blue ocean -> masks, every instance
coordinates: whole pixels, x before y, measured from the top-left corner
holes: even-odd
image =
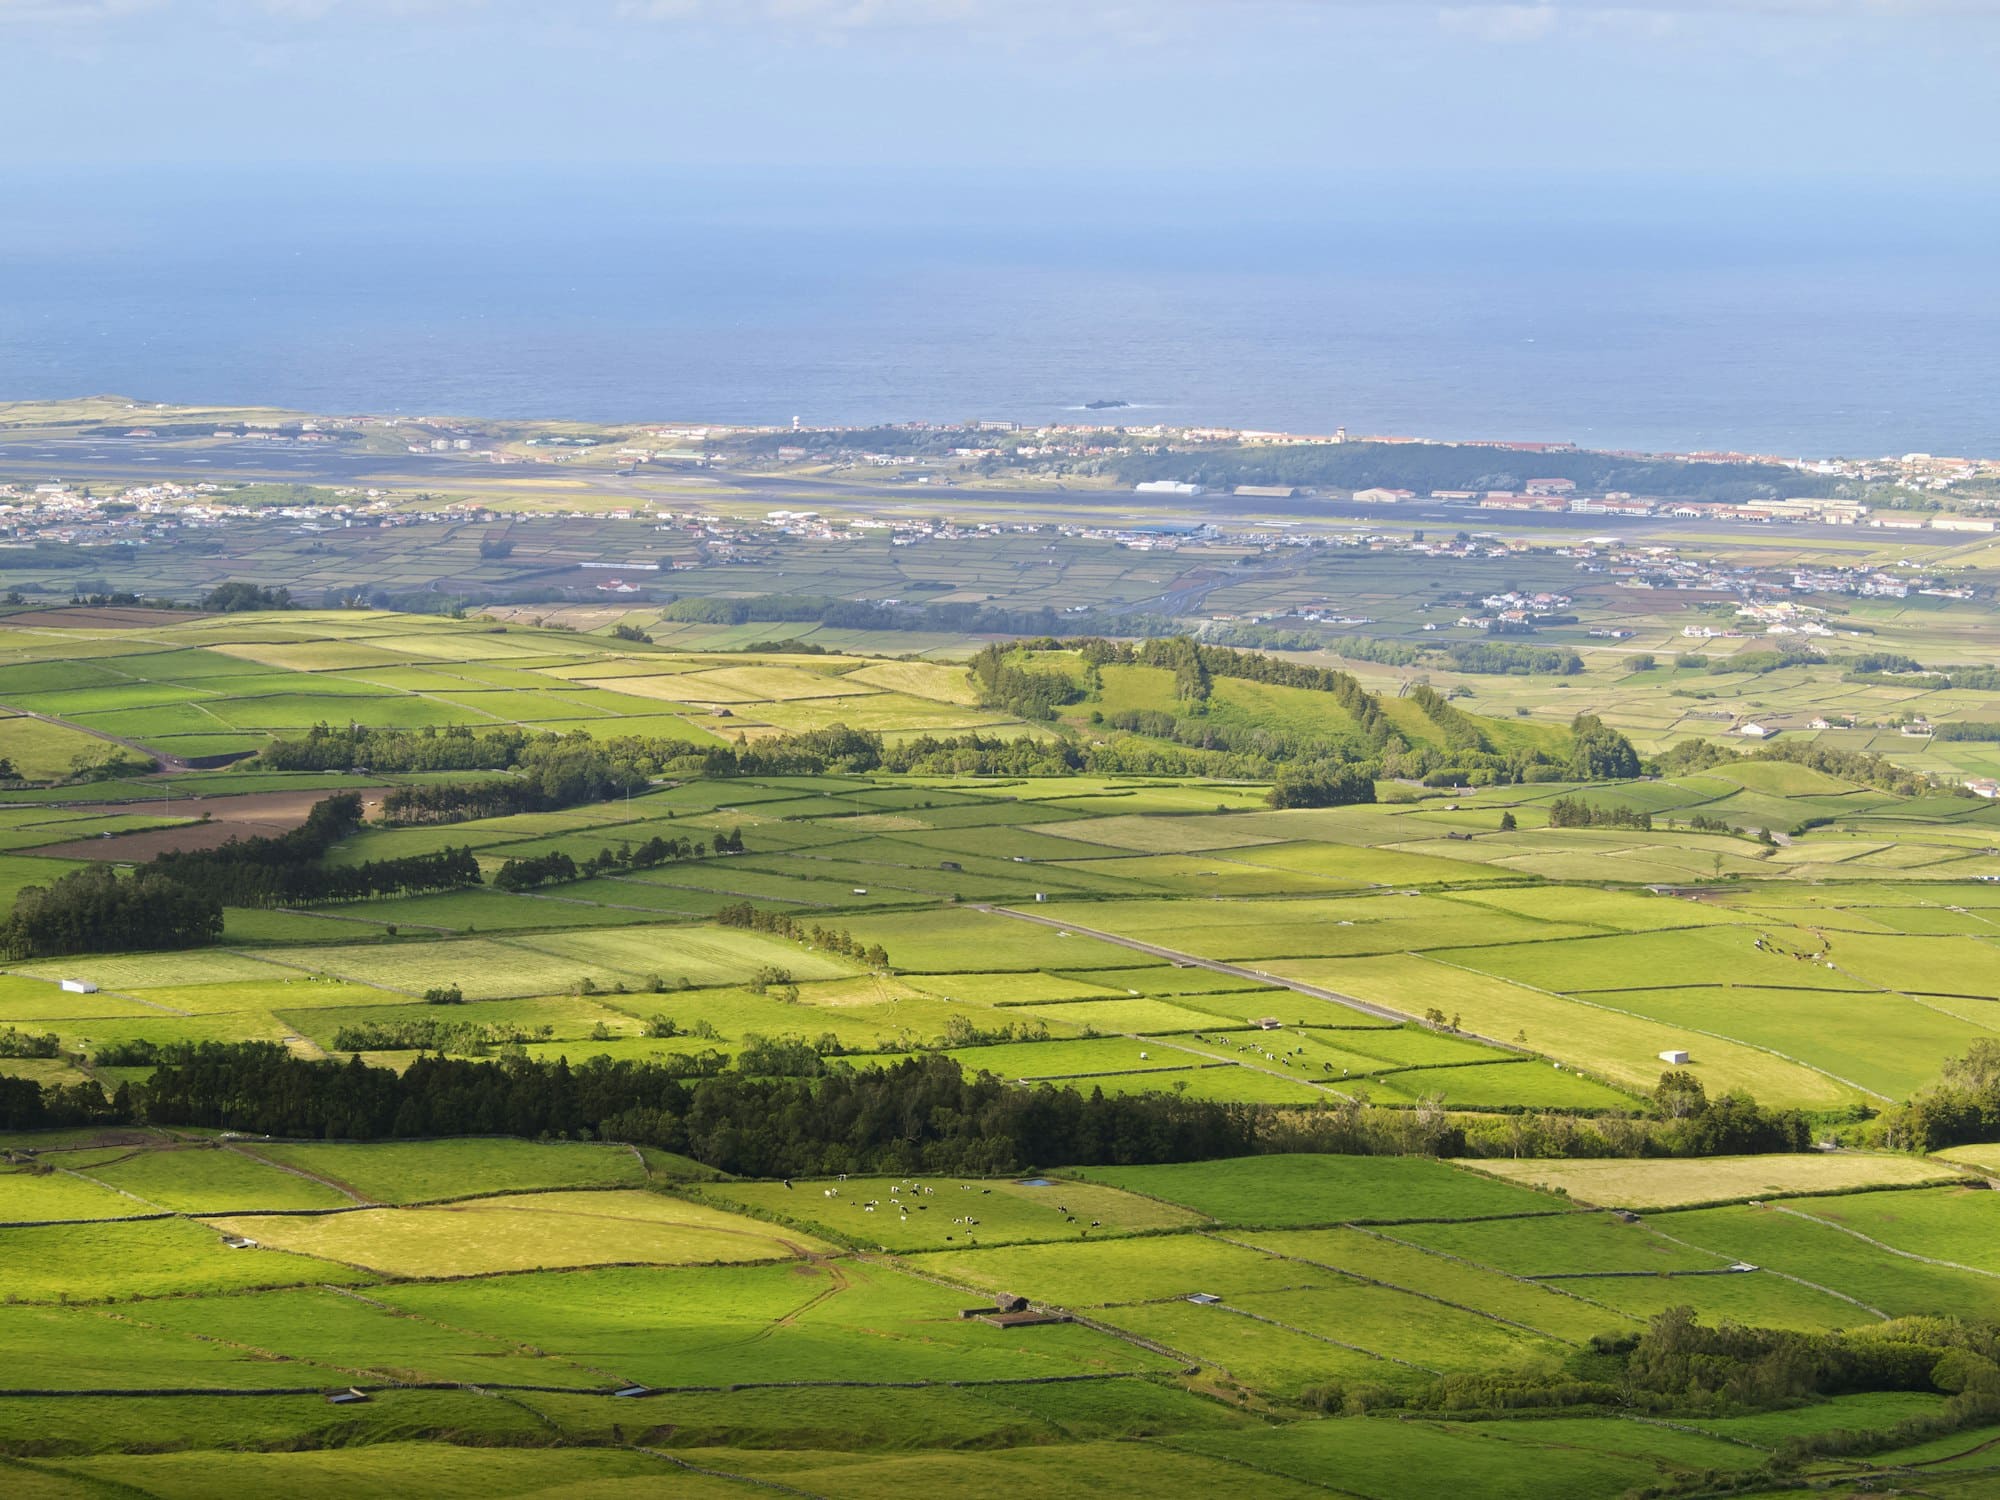
[[[2000,454],[2000,269],[1993,198],[1940,185],[1241,177],[825,174],[301,169],[286,173],[168,171],[29,178],[13,186],[0,226],[0,400],[108,392],[159,401],[262,403],[317,410],[826,425],[926,419],[1078,420],[1090,400],[1130,402],[1123,420],[1555,442],[1649,450],[1734,449],[1791,455]]]

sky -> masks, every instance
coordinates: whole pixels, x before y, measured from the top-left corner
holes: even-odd
[[[2000,119],[1992,85],[2000,55],[2000,0],[1638,0],[1627,3],[1371,3],[1367,0],[0,0],[0,133],[44,168],[336,165],[408,168],[692,169],[774,173],[829,168],[997,178],[1028,192],[1037,174],[1292,178],[1302,186],[1347,172],[1634,176],[1990,185],[2000,173]]]

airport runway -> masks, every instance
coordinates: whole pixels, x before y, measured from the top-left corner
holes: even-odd
[[[1172,506],[1122,490],[989,488],[976,485],[925,485],[651,468],[630,474],[580,466],[497,464],[459,454],[346,453],[331,445],[308,448],[254,440],[192,444],[177,440],[66,438],[0,441],[0,483],[272,482],[405,489],[426,483],[453,490],[505,490],[512,481],[558,479],[601,494],[686,507],[712,486],[775,508],[824,509],[893,515],[933,515],[960,505],[1003,507],[1017,520],[1077,520],[1079,509],[1097,511],[1105,525],[1213,524],[1229,529],[1274,523],[1317,521],[1386,529],[1424,528],[1664,541],[1693,531],[1743,533],[1745,540],[1822,542],[1880,535],[1858,528],[1804,523],[1714,523],[1655,516],[1640,518],[1548,512],[1497,512],[1431,502],[1396,505],[1364,505],[1305,497],[1290,500],[1206,495]]]

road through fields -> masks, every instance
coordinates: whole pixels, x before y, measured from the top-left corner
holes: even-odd
[[[1283,987],[1308,996],[1335,1003],[1373,1017],[1403,1025],[1415,1017],[1344,994],[1236,964],[1204,958],[1140,940],[999,906],[975,903],[976,910],[1078,934],[1185,966],[1199,967],[1262,984]]]

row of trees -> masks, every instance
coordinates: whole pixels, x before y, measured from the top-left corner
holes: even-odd
[[[1280,769],[1265,799],[1272,808],[1307,808],[1372,803],[1376,800],[1374,779],[1362,767],[1323,764],[1287,766]]]
[[[1651,813],[1623,807],[1598,807],[1576,797],[1559,797],[1548,803],[1548,826],[1555,828],[1607,827],[1646,831],[1652,828]]]
[[[233,840],[210,850],[167,851],[126,877],[107,864],[72,871],[49,885],[24,887],[0,930],[0,951],[14,959],[112,951],[182,949],[217,941],[222,934],[223,906],[252,907],[351,900],[464,888],[481,883],[481,868],[468,847],[340,866],[325,863],[329,849],[362,826],[360,797],[350,792],[321,800],[300,826],[282,835]]]
[[[60,1039],[57,1033],[30,1033],[10,1025],[0,1029],[0,1058],[18,1059],[37,1058],[54,1058],[60,1055]]]
[[[714,919],[719,925],[769,933],[805,942],[816,948],[850,957],[878,970],[890,968],[889,956],[882,944],[867,944],[846,930],[805,923],[785,912],[760,910],[745,902],[726,906],[715,913]]]
[[[1577,652],[1569,648],[1532,646],[1496,641],[1471,641],[1453,644],[1444,651],[1447,662],[1455,670],[1472,674],[1495,675],[1575,675],[1583,672],[1583,660]]]
[[[421,1056],[406,1071],[297,1057],[275,1043],[176,1044],[152,1050],[153,1076],[108,1098],[95,1084],[36,1089],[31,1081],[0,1078],[0,1129],[111,1122],[216,1127],[298,1137],[359,1140],[463,1134],[612,1138],[681,1151],[726,1171],[762,1176],[864,1170],[1004,1172],[1037,1165],[1210,1159],[1268,1151],[1465,1155],[1713,1155],[1797,1151],[1808,1142],[1803,1117],[1732,1096],[1709,1102],[1690,1081],[1664,1080],[1655,1118],[1523,1113],[1508,1120],[1474,1120],[1427,1101],[1414,1108],[1377,1108],[1359,1100],[1316,1110],[1217,1105],[1168,1092],[1111,1098],[1064,1089],[1022,1089],[936,1053],[882,1067],[835,1064],[838,1046],[782,1036],[764,1040],[731,1065],[714,1049],[641,1064],[596,1056],[580,1064],[510,1055],[494,1061]],[[420,1021],[343,1029],[340,1046],[473,1050],[536,1039],[503,1027]],[[679,1030],[657,1017],[660,1035]]]
[[[540,855],[505,860],[492,882],[499,889],[512,892],[632,870],[655,868],[672,861],[746,852],[740,828],[715,835],[711,841],[666,839],[657,835],[634,847],[629,841],[614,847],[602,847],[578,865],[571,856],[560,850]]]
[[[554,734],[510,726],[476,733],[466,726],[412,730],[371,728],[355,724],[337,727],[320,722],[295,739],[276,738],[260,751],[257,758],[262,768],[283,771],[348,771],[363,767],[386,773],[404,773],[504,769],[517,763],[528,745],[558,739]]]
[[[327,865],[324,858],[336,843],[359,831],[364,821],[359,793],[340,793],[316,803],[300,826],[281,835],[233,840],[212,849],[165,852],[148,867],[160,877],[223,906],[255,907],[348,900],[455,889],[480,884],[480,868],[468,847],[342,866]]]
[[[517,1045],[554,1040],[554,1027],[547,1025],[531,1028],[511,1024],[439,1019],[427,1016],[404,1020],[363,1022],[341,1025],[333,1038],[334,1049],[341,1052],[427,1050],[475,1055],[494,1045]],[[175,1062],[194,1061],[191,1048],[171,1058]]]
[[[579,1066],[514,1057],[493,1062],[420,1057],[401,1073],[361,1062],[303,1061],[275,1044],[204,1045],[189,1059],[159,1068],[134,1102],[154,1124],[222,1127],[276,1135],[366,1140],[468,1134],[613,1138],[680,1152],[726,1172],[769,1177],[852,1171],[1004,1173],[1040,1163],[1111,1164],[1210,1159],[1247,1153],[1255,1144],[1254,1114],[1250,1110],[1165,1096],[1085,1096],[1070,1090],[1016,1088],[988,1074],[969,1079],[949,1057],[929,1056],[882,1069],[837,1070],[815,1078],[759,1078],[732,1071],[691,1080],[669,1067],[596,1058]]]

